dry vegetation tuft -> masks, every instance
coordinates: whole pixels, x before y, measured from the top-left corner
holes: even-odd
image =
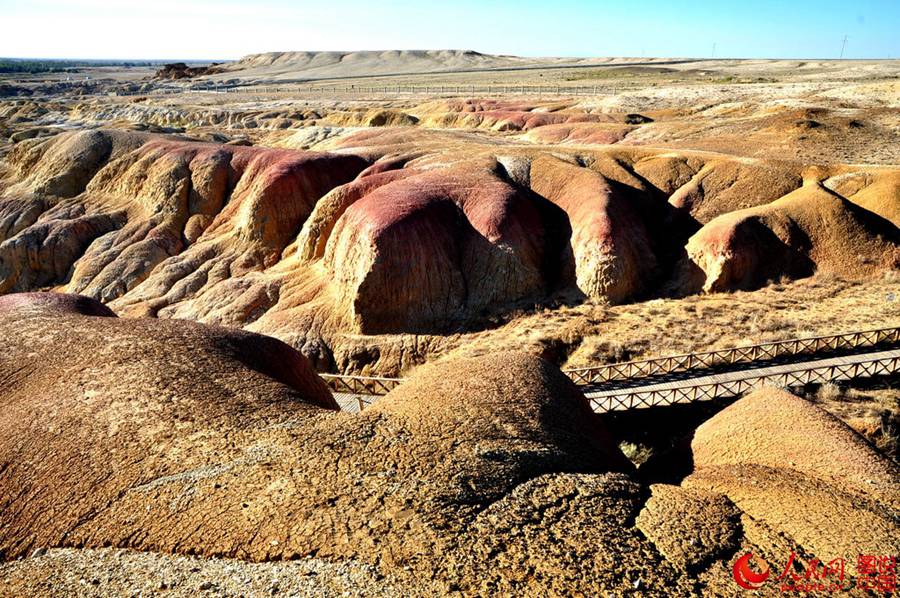
[[[884,378],[818,385],[811,385],[804,393],[805,398],[815,403],[846,423],[864,437],[882,453],[897,462],[900,455],[900,377],[893,376]]]

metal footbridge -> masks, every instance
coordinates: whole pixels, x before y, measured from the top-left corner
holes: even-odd
[[[705,352],[691,353],[563,370],[580,388],[597,413],[677,404],[739,396],[759,386],[799,387],[804,385],[887,375],[900,371],[900,326],[765,343]],[[403,382],[403,378],[372,377],[323,374],[342,410],[358,412]]]

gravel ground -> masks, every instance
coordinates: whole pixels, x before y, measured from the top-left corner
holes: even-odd
[[[265,597],[276,596],[395,596],[410,593],[391,580],[384,578],[367,565],[352,561],[334,563],[315,558],[290,561],[253,563],[230,559],[212,559],[136,552],[118,549],[52,549],[37,552],[32,557],[0,564],[0,597],[64,597],[221,596]]]

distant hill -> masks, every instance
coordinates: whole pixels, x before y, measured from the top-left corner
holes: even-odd
[[[469,50],[389,50],[383,51],[333,52],[274,52],[249,55],[235,62],[225,66],[225,70],[242,78],[270,80],[301,79],[320,79],[378,75],[413,74],[554,66],[628,63],[636,60],[631,58],[539,58],[484,54]],[[668,59],[639,59],[643,62],[663,61]]]

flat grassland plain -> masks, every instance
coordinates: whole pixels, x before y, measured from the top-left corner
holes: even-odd
[[[748,551],[780,571],[793,550],[801,577],[818,560],[847,559],[845,587],[862,594],[868,579],[856,556],[899,553],[897,444],[900,395],[896,376],[785,391],[765,388],[733,401],[597,417],[558,369],[900,325],[900,61],[619,59],[535,59],[461,52],[266,53],[223,64],[76,67],[64,72],[0,74],[0,538],[0,595],[226,595],[569,594],[738,595],[731,566]],[[363,414],[335,413],[335,401],[315,372],[410,378]]]

